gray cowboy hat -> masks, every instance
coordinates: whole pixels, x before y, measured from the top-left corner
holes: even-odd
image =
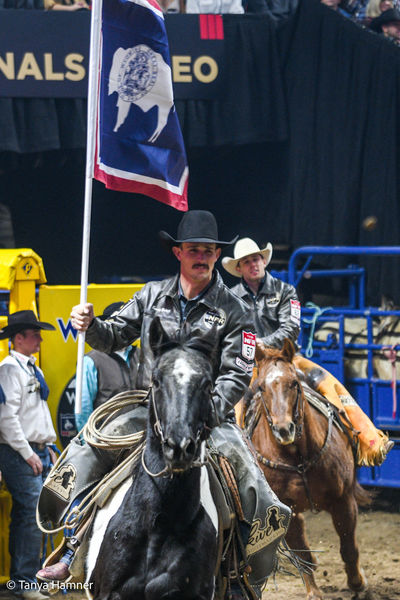
[[[268,265],[271,259],[273,249],[271,243],[268,243],[266,247],[262,249],[250,238],[243,238],[238,240],[234,248],[234,257],[226,257],[222,259],[222,265],[227,272],[236,277],[241,277],[240,273],[235,269],[239,261],[245,257],[254,254],[261,254],[265,260],[266,258],[266,266]]]
[[[231,245],[236,242],[239,236],[235,236],[231,241],[223,241],[219,240],[217,223],[215,217],[211,212],[202,210],[192,210],[185,213],[178,226],[176,239],[164,231],[159,231],[159,237],[164,247],[169,250],[173,247],[185,242],[214,243],[220,247],[225,247]]]
[[[8,325],[0,331],[0,339],[4,339],[12,337],[16,334],[24,330],[29,329],[55,330],[55,327],[49,323],[39,321],[32,310],[22,310],[11,314],[8,317]]]

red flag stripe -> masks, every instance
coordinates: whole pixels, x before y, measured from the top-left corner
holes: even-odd
[[[118,191],[142,194],[150,197],[181,211],[188,211],[188,205],[187,198],[188,178],[185,182],[183,191],[181,195],[162,188],[156,185],[133,180],[128,180],[104,173],[96,164],[95,169],[95,178],[105,184],[106,188]]]

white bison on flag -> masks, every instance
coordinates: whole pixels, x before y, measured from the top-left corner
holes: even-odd
[[[117,106],[118,110],[117,119],[113,131],[116,132],[125,121],[129,112],[132,103],[137,105],[143,112],[147,112],[156,105],[158,109],[157,127],[147,141],[151,143],[155,142],[166,125],[173,102],[173,96],[171,70],[169,66],[164,60],[161,54],[154,51],[146,45],[142,44],[127,49],[119,48],[115,51],[109,76],[108,96],[117,91],[118,97]]]

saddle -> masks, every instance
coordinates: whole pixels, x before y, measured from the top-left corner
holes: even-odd
[[[242,582],[246,583],[246,566],[245,551],[240,532],[241,523],[246,523],[235,474],[233,469],[226,457],[218,453],[211,442],[207,452],[207,461],[204,467],[207,471],[210,490],[218,517],[218,557],[214,575],[219,579],[219,589],[223,589],[225,594],[230,579],[241,578]],[[75,553],[70,567],[70,577],[62,582],[64,584],[71,581],[84,583],[85,579],[85,560],[88,549],[88,540],[97,511],[105,505],[113,493],[121,486],[129,488],[131,484],[130,479],[134,464],[120,471],[118,479],[111,486],[100,482],[95,502],[87,513],[83,513],[75,532],[71,537],[64,537],[61,543],[46,559],[43,566],[50,566],[58,562],[68,549],[72,549]],[[50,481],[58,480],[61,474],[65,472],[65,465],[59,465],[56,473],[51,474]],[[247,587],[248,597],[255,600],[259,598],[248,584]],[[70,521],[69,510],[64,504],[62,514]],[[54,592],[60,589],[55,587]],[[81,503],[86,503],[84,498]]]

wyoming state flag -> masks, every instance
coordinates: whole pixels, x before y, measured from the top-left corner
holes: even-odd
[[[103,0],[102,15],[100,76],[97,115],[97,129],[94,177],[111,189],[143,194],[183,211],[187,210],[188,167],[182,134],[174,105],[169,50],[162,11],[155,0]]]

